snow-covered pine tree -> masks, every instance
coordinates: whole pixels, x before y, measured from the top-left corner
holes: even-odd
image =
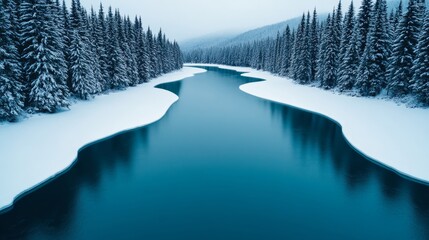
[[[108,64],[109,60],[108,59],[106,46],[108,42],[107,43],[106,36],[108,39],[107,34],[107,32],[105,16],[104,9],[103,5],[100,3],[98,14],[98,18],[97,25],[95,31],[95,35],[97,48],[96,52],[99,59],[100,69],[102,77],[101,84],[102,91],[106,91],[106,90],[110,89],[110,78],[108,68]]]
[[[353,2],[352,1],[347,12],[345,16],[343,27],[343,31],[340,49],[340,62],[341,64],[344,60],[347,51],[348,51],[352,39],[350,38],[353,36],[355,29],[355,24],[356,22]],[[342,69],[340,66],[340,70]]]
[[[79,98],[85,100],[90,99],[93,94],[100,92],[101,88],[100,84],[94,73],[94,67],[100,67],[92,64],[94,60],[89,36],[86,15],[80,7],[80,0],[73,0],[70,19],[72,28],[71,40],[70,55],[71,72],[72,74],[71,78],[72,92]]]
[[[96,33],[97,23],[98,19],[93,8],[91,6],[91,15],[88,15],[84,9],[82,10],[83,28],[85,29],[84,33],[86,41],[87,49],[88,53],[90,54],[89,57],[92,66],[93,78],[94,87],[93,85],[94,95],[102,92],[104,80],[103,77],[101,67],[99,56],[97,50],[98,49],[97,42]]]
[[[288,25],[283,35],[283,41],[282,54],[283,58],[282,58],[280,74],[282,76],[288,76],[289,74],[290,62],[291,60],[292,46],[291,31],[289,25]]]
[[[372,0],[363,0],[361,4],[360,10],[358,14],[358,18],[357,22],[359,30],[359,40],[358,40],[360,51],[360,53],[362,56],[365,50],[368,38],[367,36],[370,30],[371,15],[373,7],[373,5]]]
[[[403,13],[403,9],[402,0],[401,0],[396,10],[394,11],[393,18],[391,21],[391,42],[393,43],[399,33],[398,31],[399,29],[400,22],[402,18]]]
[[[304,52],[303,49],[305,48],[304,43],[305,45],[305,36],[306,18],[304,13],[302,17],[301,21],[298,27],[294,41],[294,50],[292,56],[290,72],[290,77],[299,82],[305,82],[303,81],[305,80],[301,79],[303,74],[301,74],[300,69],[300,68],[302,64]]]
[[[346,52],[340,65],[339,74],[338,90],[342,91],[351,90],[354,86],[356,82],[356,77],[358,74],[358,70],[360,58],[358,40],[358,30],[356,27],[351,36],[352,36],[350,40],[348,48]]]
[[[338,4],[337,9],[335,12],[335,16],[334,33],[333,37],[335,42],[336,50],[338,52],[337,55],[340,56],[339,54],[341,43],[343,31],[343,19],[342,8],[342,4],[341,0],[340,0]],[[339,64],[339,60],[338,58],[338,62]]]
[[[331,89],[335,87],[337,83],[338,59],[338,44],[336,36],[337,27],[336,26],[337,19],[335,9],[331,19],[327,24],[325,42],[326,40],[326,48],[324,51],[322,62],[323,61],[322,67],[323,69],[323,78],[321,78],[321,86],[325,89]]]
[[[148,28],[146,36],[147,40],[148,49],[149,61],[149,66],[150,66],[149,70],[149,74],[150,78],[158,77],[157,76],[157,66],[158,58],[156,53],[158,52],[156,42],[153,36],[152,32],[150,28]]]
[[[429,105],[429,14],[426,14],[426,18],[416,51],[417,57],[414,63],[412,70],[414,72],[413,81],[413,90],[417,97],[420,102],[426,105]]]
[[[156,46],[157,66],[157,74],[158,76],[162,74],[163,72],[165,60],[165,54],[164,47],[162,30],[160,29],[156,38],[155,42]]]
[[[339,67],[338,85],[338,89],[341,91],[351,90],[354,86],[356,81],[357,70],[359,65],[360,59],[359,47],[358,42],[358,30],[355,17],[354,10],[353,2],[352,2],[347,13],[345,18],[344,29],[343,37],[340,52],[340,57],[341,59]]]
[[[310,56],[310,81],[315,81],[316,79],[317,65],[317,61],[319,53],[319,32],[318,21],[318,17],[316,9],[314,9],[312,19],[310,30],[309,32],[310,36],[309,50]]]
[[[63,52],[66,64],[67,70],[67,74],[66,83],[69,90],[69,92],[72,88],[72,79],[71,60],[70,53],[72,29],[70,21],[70,14],[68,10],[66,5],[65,0],[63,0],[62,4],[61,19],[63,20],[64,32],[63,39],[64,47]]]
[[[376,0],[374,7],[373,18],[372,16],[370,31],[368,35],[367,43],[364,54],[361,59],[361,62],[359,67],[356,85],[359,91],[362,96],[377,96],[386,85],[386,79],[388,64],[388,58],[390,54],[390,37],[388,29],[387,9],[386,0]]]
[[[66,66],[61,49],[58,49],[60,36],[54,20],[58,16],[54,16],[52,12],[52,2],[45,0],[26,0],[21,3],[19,11],[21,16],[20,22],[21,28],[22,45],[24,49],[22,59],[25,64],[24,68],[28,92],[27,101],[30,111],[43,112],[56,112],[60,107],[69,107],[68,92],[64,79],[62,79],[63,74],[61,70]]]
[[[111,89],[123,89],[129,85],[129,81],[127,77],[126,70],[126,64],[122,50],[119,43],[118,34],[118,28],[116,18],[113,14],[112,8],[109,7],[107,18],[107,33],[108,37],[107,48],[107,52],[110,59],[109,63],[110,85]]]
[[[22,92],[22,86],[19,80],[19,77],[21,73],[18,58],[18,51],[15,44],[14,38],[16,35],[16,29],[12,27],[11,22],[12,14],[14,14],[7,1],[0,1],[0,79],[0,121],[15,121],[17,118],[23,111],[24,106]]]
[[[139,76],[137,58],[137,53],[136,49],[137,49],[135,38],[136,40],[134,29],[130,20],[129,17],[125,18],[124,19],[123,24],[124,22],[125,39],[123,39],[125,44],[124,49],[125,49],[124,53],[126,57],[128,69],[127,67],[127,75],[130,80],[130,85],[134,86],[140,83]]]
[[[390,60],[389,73],[389,78],[388,89],[392,96],[403,96],[411,92],[410,86],[413,75],[412,68],[415,57],[415,47],[417,46],[419,33],[419,28],[421,19],[418,19],[419,11],[416,0],[410,0],[407,9],[407,11],[401,20],[398,32],[399,33],[393,45],[393,52]]]
[[[136,24],[135,24],[137,39],[137,50],[136,48],[137,56],[137,61],[139,76],[140,81],[142,82],[146,82],[148,81],[150,77],[149,72],[149,57],[146,39],[145,33],[143,29],[142,24],[141,18],[136,18]]]
[[[325,60],[327,53],[327,49],[328,43],[330,36],[329,37],[330,31],[329,29],[331,26],[332,19],[330,14],[328,14],[328,16],[326,20],[326,23],[322,26],[321,27],[321,33],[319,49],[319,57],[318,55],[317,65],[316,80],[322,82],[325,76]]]
[[[311,61],[310,56],[311,58],[310,51],[310,13],[308,13],[307,16],[303,30],[303,40],[301,44],[300,45],[300,60],[296,62],[300,63],[299,64],[296,68],[297,69],[296,76],[297,76],[296,80],[297,80],[302,84],[306,84],[310,82],[311,80]]]

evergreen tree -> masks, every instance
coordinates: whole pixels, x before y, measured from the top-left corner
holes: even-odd
[[[157,54],[157,47],[156,42],[153,36],[151,29],[149,28],[146,35],[148,47],[149,63],[149,74],[150,78],[151,78],[157,77],[157,73],[158,64],[157,66],[158,61]]]
[[[72,3],[71,17],[72,29],[70,53],[71,69],[72,74],[71,77],[72,92],[81,99],[86,100],[90,99],[92,95],[101,91],[101,87],[99,81],[96,77],[100,77],[94,74],[94,70],[98,67],[93,55],[88,32],[88,25],[86,15],[80,7],[80,0],[73,0]]]
[[[310,72],[311,78],[310,76],[311,81],[315,81],[316,79],[317,65],[317,61],[319,53],[319,47],[318,49],[319,43],[319,37],[318,18],[316,9],[314,9],[313,16],[310,29],[309,32],[310,39],[309,46],[310,62]]]
[[[356,77],[358,74],[359,61],[360,61],[359,53],[358,36],[358,30],[356,27],[351,36],[352,36],[349,43],[348,48],[346,52],[340,65],[340,69],[338,87],[340,91],[351,90],[354,86],[356,82]]]
[[[96,50],[100,67],[100,70],[102,78],[101,83],[102,91],[105,91],[110,88],[110,78],[108,68],[108,64],[109,60],[108,59],[106,46],[108,42],[106,40],[107,30],[104,10],[103,5],[100,3],[98,15],[98,19],[95,31],[95,36],[94,36],[97,48]]]
[[[393,96],[402,96],[410,93],[410,82],[413,76],[412,68],[415,57],[415,48],[418,42],[419,26],[419,18],[418,20],[419,10],[416,0],[410,0],[408,6],[407,11],[401,21],[399,28],[399,33],[393,45],[393,50],[390,62],[391,62],[389,69],[390,81],[388,84],[388,89]]]
[[[385,0],[376,0],[374,7],[374,11],[370,30],[368,37],[366,48],[359,67],[357,81],[357,86],[361,95],[366,96],[375,96],[379,94],[382,88],[386,86],[386,78],[388,63],[388,58],[390,54],[390,38],[387,26],[387,8]]]
[[[21,34],[23,42],[22,45],[24,49],[22,58],[25,63],[24,68],[28,93],[27,101],[31,111],[44,112],[56,112],[60,107],[69,107],[68,92],[61,69],[64,69],[65,63],[61,50],[57,47],[61,45],[57,41],[60,39],[58,29],[55,25],[55,16],[52,15],[52,3],[49,1],[39,1],[29,0],[24,2],[20,5],[21,19]]]
[[[112,89],[123,89],[129,85],[129,81],[127,77],[126,70],[126,64],[122,50],[119,43],[118,34],[118,29],[117,22],[113,14],[111,7],[109,7],[107,19],[108,29],[108,55],[110,58],[109,64],[110,84]]]
[[[358,42],[359,42],[360,53],[362,56],[364,52],[366,47],[368,38],[368,34],[370,30],[372,8],[373,8],[372,0],[363,0],[360,9],[358,16],[358,20],[359,36]]]
[[[288,76],[289,74],[290,63],[291,59],[292,47],[292,41],[290,28],[291,27],[287,26],[283,36],[283,43],[282,54],[283,58],[282,58],[280,75],[284,76]]]
[[[351,43],[351,37],[353,36],[355,29],[355,24],[356,22],[353,2],[350,3],[349,9],[345,16],[343,27],[343,31],[340,49],[340,62],[344,62],[343,61]]]
[[[419,101],[426,105],[429,105],[429,15],[426,15],[426,19],[420,39],[417,48],[417,57],[414,63],[412,70],[414,72],[413,81],[413,89],[418,98]]]
[[[325,60],[327,55],[327,48],[330,36],[330,29],[332,20],[331,19],[331,15],[329,14],[327,18],[326,23],[328,23],[321,27],[323,27],[323,31],[321,31],[322,35],[321,34],[321,39],[319,47],[319,56],[317,62],[317,68],[316,79],[322,83],[322,81],[325,77],[325,64],[326,64]]]
[[[7,1],[4,2],[0,1],[0,23],[0,121],[4,120],[9,121],[15,121],[17,118],[23,111],[24,106],[22,92],[22,86],[19,81],[19,77],[21,73],[18,58],[18,51],[16,47],[14,39],[16,35],[16,29],[11,26],[11,19],[13,20],[14,16],[11,16],[14,14]]]
[[[141,19],[136,19],[136,23],[135,25],[137,34],[137,63],[140,81],[144,82],[148,81],[150,77],[149,68],[149,62],[148,45],[146,39],[145,33],[143,29]]]

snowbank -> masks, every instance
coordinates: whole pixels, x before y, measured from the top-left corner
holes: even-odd
[[[0,210],[6,208],[11,205],[15,197],[49,179],[68,168],[75,160],[79,149],[89,143],[96,141],[127,129],[131,129],[151,123],[161,118],[172,104],[177,101],[178,97],[170,92],[153,87],[159,84],[183,79],[205,71],[201,69],[185,67],[184,69],[163,76],[153,80],[149,83],[122,91],[96,97],[94,100],[85,102],[81,101],[71,106],[71,111],[49,115],[44,114],[34,116],[21,122],[13,124],[0,124]]]
[[[343,133],[351,145],[363,154],[380,164],[404,176],[420,182],[429,183],[429,109],[408,108],[387,100],[346,96],[317,88],[300,85],[295,83],[291,80],[276,76],[266,72],[257,71],[250,68],[234,67],[218,65],[203,65],[207,66],[217,66],[221,68],[244,72],[243,76],[265,79],[266,81],[242,85],[240,89],[245,92],[258,97],[282,103],[324,115],[338,122],[342,127]]]

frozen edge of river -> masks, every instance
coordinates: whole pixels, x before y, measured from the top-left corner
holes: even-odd
[[[200,68],[185,67],[181,70],[166,74],[147,83],[121,91],[114,92],[99,96],[89,101],[79,101],[71,106],[71,110],[55,114],[42,114],[36,115],[17,123],[10,123],[0,124],[0,212],[10,209],[16,200],[65,172],[75,163],[79,150],[95,142],[112,137],[122,132],[144,126],[157,121],[163,117],[171,106],[179,99],[176,95],[168,91],[155,87],[160,84],[182,80],[206,71]]]
[[[250,68],[210,64],[189,64],[193,66],[212,66],[244,73],[241,76],[263,79],[264,81],[251,83],[240,86],[242,91],[257,97],[287,105],[327,117],[341,126],[343,134],[350,145],[358,152],[371,161],[394,172],[407,179],[429,185],[429,109],[410,108],[385,99],[357,97],[348,96],[314,87],[296,84],[293,80]]]

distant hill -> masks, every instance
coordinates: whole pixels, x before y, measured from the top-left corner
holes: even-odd
[[[275,38],[278,32],[282,33],[288,24],[292,29],[298,26],[300,22],[302,17],[299,17],[293,18],[282,22],[262,27],[239,34],[220,34],[202,37],[182,42],[180,44],[182,51],[185,52],[191,51],[197,49],[201,49],[220,46],[229,46],[247,43],[268,38]],[[400,0],[387,0],[389,12],[393,9],[395,9],[398,7]],[[403,0],[403,8],[405,12],[409,0]],[[327,19],[326,18],[328,14],[319,14],[319,20]],[[429,8],[429,0],[425,2]]]
[[[223,34],[207,36],[186,41],[180,43],[181,48],[184,52],[191,51],[195,49],[201,49],[219,46],[228,46],[246,43],[255,41],[270,37],[276,37],[278,32],[282,33],[286,28],[288,24],[292,29],[298,26],[300,22],[302,17],[297,17],[282,22],[262,27],[239,34],[221,35]],[[320,19],[326,18],[327,14],[323,14],[319,16],[319,20]]]
[[[181,42],[180,43],[180,48],[181,48],[183,52],[191,51],[195,49],[199,49],[208,48],[212,47],[217,46],[231,39],[232,39],[238,35],[237,33],[233,34],[233,33],[222,33],[218,34],[214,34],[188,40]]]

